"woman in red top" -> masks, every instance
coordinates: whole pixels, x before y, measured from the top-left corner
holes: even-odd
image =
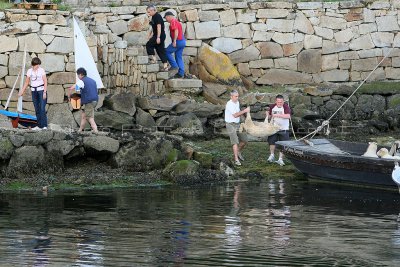
[[[170,24],[169,28],[172,41],[172,43],[166,48],[166,52],[168,60],[171,66],[171,69],[178,69],[178,73],[172,78],[184,78],[185,71],[184,70],[183,51],[186,45],[186,41],[183,34],[182,27],[181,23],[175,18],[172,12],[169,11],[165,13],[165,17],[166,21]],[[175,53],[175,58],[173,57],[172,53]]]

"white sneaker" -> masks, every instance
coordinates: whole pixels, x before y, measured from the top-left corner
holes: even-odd
[[[35,127],[31,129],[34,131],[39,131],[42,129],[37,126],[35,126]]]
[[[244,161],[244,158],[240,152],[238,154],[238,158],[242,161]]]
[[[238,160],[236,160],[235,163],[236,166],[241,166],[242,165],[240,161]]]
[[[47,127],[43,127],[42,130],[47,130]]]
[[[267,160],[267,161],[271,163],[275,162],[275,158],[273,154],[271,154]]]
[[[278,165],[283,166],[286,164],[282,161],[284,160],[280,158],[281,159],[279,159],[274,163],[280,164]]]

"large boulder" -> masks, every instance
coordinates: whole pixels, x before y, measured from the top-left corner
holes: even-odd
[[[44,144],[52,140],[53,136],[53,132],[49,130],[44,130],[42,131],[36,131],[26,132],[24,135],[25,142],[24,143],[25,145],[29,145],[33,146],[40,145]]]
[[[203,83],[203,97],[210,103],[217,105],[225,105],[227,101],[218,97],[223,94],[227,91],[227,88],[223,85],[215,83]]]
[[[134,121],[132,117],[130,115],[123,113],[115,111],[109,110],[103,110],[105,111],[100,111],[95,113],[95,120],[97,124],[102,126],[105,127],[112,128],[118,130],[122,130],[124,124],[125,125],[132,125]]]
[[[48,122],[50,125],[50,123],[59,125],[64,128],[70,128],[74,129],[77,128],[77,123],[76,123],[72,113],[69,108],[68,104],[67,103],[63,103],[61,104],[54,104],[50,105],[47,114],[48,118]]]
[[[119,148],[119,141],[115,139],[105,136],[92,136],[88,137],[84,137],[83,140],[83,145],[85,149],[85,150],[89,155],[93,155],[96,156],[100,154],[104,155],[102,154],[110,155],[117,152]]]
[[[9,139],[5,137],[1,137],[3,138],[0,138],[0,159],[4,160],[10,158],[14,150],[14,146],[13,145]]]
[[[172,95],[168,96],[161,96],[143,97],[139,98],[138,102],[138,106],[143,109],[147,110],[170,111],[171,110],[177,105],[187,99],[187,97],[183,96],[177,96]]]
[[[119,94],[111,95],[106,96],[102,105],[112,110],[121,112],[126,113],[132,116],[135,114],[136,110],[136,98],[134,94],[132,93],[123,93]]]
[[[46,174],[59,172],[64,168],[63,162],[63,158],[61,154],[55,153],[46,152],[42,146],[22,146],[24,147],[17,148],[12,155],[7,168],[7,176],[10,177],[20,178],[25,177],[32,177],[38,174]]]
[[[165,178],[174,183],[179,184],[191,185],[194,184],[201,184],[213,182],[218,182],[226,180],[227,176],[226,174],[219,171],[202,168],[200,163],[194,160],[180,160],[170,164],[164,169],[162,173]]]
[[[175,134],[190,137],[202,136],[204,133],[204,131],[202,123],[196,115],[192,113],[187,113],[187,114],[180,116],[176,117],[176,122],[177,128],[174,130],[170,132],[173,134]]]
[[[155,120],[154,119],[150,114],[139,108],[137,109],[136,118],[136,124],[146,127],[151,128],[156,126]]]
[[[163,168],[170,152],[174,149],[173,142],[165,137],[161,136],[142,135],[144,136],[135,136],[135,139],[126,144],[122,146],[119,150],[113,157],[113,162],[115,166],[129,170],[136,171],[146,171]]]
[[[46,150],[50,152],[60,154],[63,156],[65,156],[69,154],[76,146],[76,145],[75,141],[71,140],[54,140],[54,139],[47,143],[46,144]]]
[[[196,161],[192,160],[179,160],[168,165],[163,171],[163,176],[169,180],[173,182],[175,182],[179,179],[196,176],[198,174],[200,167],[200,163]]]
[[[211,168],[213,160],[213,158],[212,154],[205,152],[200,152],[196,151],[193,156],[195,161],[199,162],[202,167],[207,168]]]
[[[208,103],[202,103],[187,101],[181,103],[176,106],[175,110],[177,114],[194,113],[196,116],[208,118],[209,117],[218,115],[222,114],[222,113],[225,108],[223,105],[216,105]]]
[[[238,85],[243,85],[239,73],[229,58],[229,57],[212,47],[204,43],[199,50],[198,59],[208,73],[221,83],[225,84]]]

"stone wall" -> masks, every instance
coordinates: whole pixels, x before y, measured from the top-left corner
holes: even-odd
[[[278,84],[295,84],[333,82],[358,82],[366,77],[393,45],[394,49],[372,76],[370,80],[397,80],[400,75],[400,41],[397,34],[399,29],[398,14],[400,0],[389,1],[359,2],[301,2],[297,3],[281,2],[238,2],[160,7],[160,11],[164,12],[169,8],[175,10],[183,23],[187,40],[184,56],[186,67],[197,65],[199,50],[207,44],[228,56],[244,79],[259,85]],[[21,66],[24,44],[28,43],[28,67],[30,58],[37,55],[41,58],[49,79],[49,105],[61,105],[65,100],[65,89],[74,82],[74,70],[72,14],[78,19],[106,86],[102,93],[132,92],[137,95],[164,95],[172,87],[174,91],[183,92],[188,91],[199,93],[199,82],[185,82],[185,86],[175,82],[164,82],[168,77],[168,73],[159,71],[159,64],[149,64],[144,47],[147,40],[148,20],[145,9],[144,2],[132,1],[122,1],[120,6],[97,6],[70,12],[43,10],[6,10],[0,13],[0,105],[3,107]],[[28,91],[26,96],[25,111],[32,114],[33,108]],[[13,93],[11,108],[16,107],[17,92]]]
[[[330,2],[262,2],[250,1],[223,3],[223,1],[209,1],[203,5],[204,1],[161,2],[153,1],[135,1],[131,3],[136,5],[136,13],[143,13],[143,7],[139,4],[150,3],[160,4],[160,10],[171,8],[176,10],[185,27],[185,33],[189,46],[185,49],[186,63],[193,62],[203,42],[228,55],[241,74],[259,85],[335,82],[357,82],[366,78],[369,73],[390,50],[394,46],[389,56],[373,74],[370,80],[397,80],[400,73],[400,41],[397,34],[399,27],[398,18],[399,0],[362,2],[358,1]],[[145,43],[143,23],[140,27],[132,26],[138,24],[140,15],[128,24],[128,33],[123,37],[131,46]],[[104,7],[101,9],[91,8],[97,29],[104,23],[97,19],[113,8]],[[111,25],[109,16],[107,25],[111,32],[121,35],[113,26],[118,25],[113,15]],[[100,2],[91,1],[95,5],[105,5]],[[118,23],[122,25],[121,20],[128,20],[120,16]],[[129,3],[121,1],[121,6]]]

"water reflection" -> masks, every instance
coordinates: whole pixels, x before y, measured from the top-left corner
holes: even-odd
[[[76,266],[211,266],[276,266],[311,265],[330,266],[335,265],[396,266],[400,258],[399,197],[397,193],[374,190],[348,188],[329,185],[315,185],[302,182],[290,183],[280,179],[263,181],[259,183],[242,183],[196,188],[158,188],[89,192],[34,194],[0,194],[0,257],[2,265],[37,266],[71,265]]]

